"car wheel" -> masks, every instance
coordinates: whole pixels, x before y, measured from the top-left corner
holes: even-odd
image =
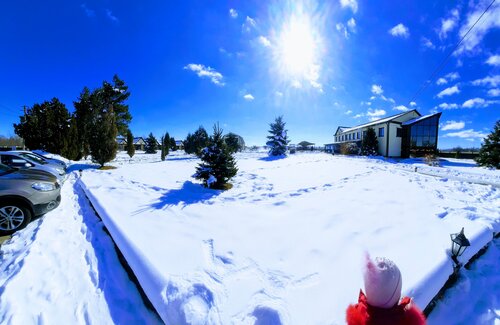
[[[8,235],[13,233],[23,228],[30,222],[31,218],[31,212],[24,206],[20,204],[16,203],[0,203],[0,236]]]

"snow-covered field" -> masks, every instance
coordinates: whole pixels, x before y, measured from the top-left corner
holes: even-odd
[[[174,151],[164,163],[155,155],[136,154],[133,159],[121,153],[113,163],[119,169],[107,171],[96,170],[89,161],[73,163],[70,174],[62,189],[62,202],[59,208],[36,220],[0,247],[0,324],[117,324],[128,323],[156,324],[162,322],[144,303],[137,289],[119,262],[112,241],[103,229],[105,223],[165,323],[174,324],[343,324],[346,305],[354,302],[363,283],[361,273],[364,252],[393,259],[403,272],[403,292],[415,298],[422,309],[444,283],[453,269],[449,257],[450,235],[463,227],[472,244],[463,257],[464,262],[490,240],[500,227],[500,197],[498,188],[463,181],[495,183],[500,172],[476,167],[472,161],[442,160],[442,167],[426,167],[419,159],[400,162],[305,153],[278,160],[269,160],[260,152],[238,154],[239,172],[230,191],[222,192],[202,188],[191,178],[198,159]],[[428,324],[497,324],[500,319],[498,238],[485,255],[473,264],[471,270],[461,270],[462,277],[430,315]],[[443,176],[433,177],[413,172],[415,166]],[[85,190],[105,222],[98,219],[86,198]],[[77,178],[79,168],[83,170],[83,179]]]
[[[467,260],[492,238],[492,234],[500,229],[500,192],[496,187],[463,182],[471,177],[494,181],[499,177],[498,172],[465,165],[442,167],[439,172],[460,177],[439,178],[411,172],[414,162],[397,164],[380,160],[334,156],[325,154],[296,154],[285,159],[269,160],[261,153],[238,154],[239,173],[233,180],[234,188],[225,192],[204,189],[191,178],[198,160],[175,152],[163,163],[156,156],[138,155],[131,161],[121,154],[115,163],[120,168],[110,171],[84,170],[81,184],[137,276],[146,293],[166,324],[342,324],[347,304],[355,302],[362,283],[362,262],[365,251],[374,256],[386,256],[397,263],[403,274],[403,292],[415,298],[416,303],[423,308],[442,286],[452,271],[452,264],[449,257],[450,235],[463,228],[472,245],[464,254],[463,260]]]

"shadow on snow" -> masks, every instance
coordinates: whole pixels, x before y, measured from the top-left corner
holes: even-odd
[[[190,181],[185,181],[180,189],[176,189],[170,190],[161,196],[158,201],[154,203],[150,206],[154,209],[162,209],[169,206],[183,204],[184,206],[193,204],[206,202],[222,193],[222,190],[215,190],[206,188],[199,184],[196,184]]]
[[[278,156],[268,156],[260,158],[259,159],[259,160],[264,161],[273,161],[280,160],[288,157],[286,156],[288,155],[280,155]]]

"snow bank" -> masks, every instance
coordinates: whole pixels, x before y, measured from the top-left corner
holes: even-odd
[[[198,161],[188,157],[169,157],[166,162],[126,164],[113,171],[86,170],[81,180],[82,186],[158,312],[166,324],[225,324],[229,323],[316,324],[343,324],[346,305],[354,303],[362,284],[362,264],[365,251],[374,256],[385,256],[395,261],[403,274],[403,292],[414,297],[418,305],[423,308],[442,286],[452,271],[452,263],[449,257],[450,235],[463,228],[472,245],[463,256],[463,262],[490,240],[493,232],[499,230],[500,214],[500,193],[494,187],[447,180],[398,170],[396,164],[370,159],[354,159],[323,154],[297,154],[284,159],[267,161],[262,154],[238,154],[239,174],[233,181],[234,188],[226,192],[204,189],[190,178]]]

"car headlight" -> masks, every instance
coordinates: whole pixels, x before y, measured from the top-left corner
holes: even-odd
[[[42,182],[32,183],[32,188],[36,190],[45,192],[46,191],[51,191],[56,189],[56,186],[54,185],[55,184]]]

